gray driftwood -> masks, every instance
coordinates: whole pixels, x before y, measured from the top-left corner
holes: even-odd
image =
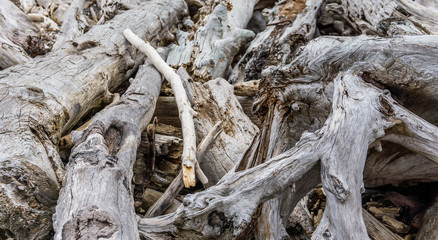
[[[16,64],[23,63],[37,55],[41,55],[45,53],[44,45],[41,38],[41,34],[39,30],[32,22],[15,4],[8,0],[0,0],[0,70],[7,68]]]
[[[404,91],[425,95],[435,98],[426,86],[434,86],[436,79],[427,73],[435,70],[437,45],[435,36],[419,36],[390,39],[381,39],[361,37],[352,39],[332,38],[322,38],[309,43],[292,63],[286,66],[266,70],[261,92],[256,108],[260,111],[269,106],[268,100],[273,96],[296,114],[306,109],[314,124],[306,125],[309,130],[323,123],[323,127],[313,133],[305,132],[292,149],[272,158],[267,162],[245,170],[230,172],[216,185],[203,192],[187,196],[182,207],[174,214],[157,218],[140,220],[141,233],[146,237],[176,235],[191,238],[214,237],[236,238],[251,224],[253,215],[260,203],[283,193],[292,186],[291,190],[295,189],[291,202],[297,202],[307,192],[296,190],[314,187],[312,181],[298,181],[308,176],[311,169],[318,171],[320,159],[322,166],[321,176],[327,199],[327,207],[321,222],[313,235],[315,239],[331,238],[338,239],[348,238],[367,239],[368,235],[361,214],[361,194],[365,186],[362,175],[366,161],[367,152],[370,147],[380,149],[379,143],[385,140],[396,141],[385,137],[394,135],[411,138],[423,146],[413,150],[429,159],[425,164],[435,166],[434,155],[426,147],[434,141],[435,130],[421,131],[417,129],[437,129],[396,102],[389,92],[375,87],[381,85],[397,87]],[[423,53],[423,62],[411,61],[419,51]],[[399,67],[409,70],[409,75],[397,75]],[[434,113],[431,108],[429,112],[422,112],[422,116],[429,117]],[[406,86],[405,81],[412,76],[415,81]],[[401,166],[398,173],[403,176],[407,169]],[[370,49],[383,49],[388,51],[377,51],[367,55]],[[368,77],[372,73],[379,77]],[[213,222],[207,220],[213,218],[218,220]],[[373,173],[364,173],[371,177]],[[407,147],[407,143],[399,142]],[[242,162],[243,166],[250,164]]]
[[[112,106],[98,113],[88,127],[82,132],[75,132],[72,137],[74,145],[67,167],[65,185],[60,194],[54,217],[55,239],[139,239],[136,215],[133,208],[133,203],[132,191],[130,182],[133,175],[132,168],[136,158],[136,151],[141,139],[141,133],[149,123],[152,118],[162,81],[162,77],[153,66],[140,66],[135,79],[131,79],[131,84],[120,100]]]
[[[0,127],[0,176],[0,202],[4,209],[0,213],[0,228],[9,231],[18,239],[39,239],[47,236],[51,228],[51,219],[61,183],[64,177],[63,165],[57,152],[56,147],[62,134],[67,132],[90,110],[100,105],[110,97],[108,90],[113,89],[130,76],[144,57],[140,52],[131,48],[121,33],[126,26],[134,29],[142,36],[158,44],[157,36],[169,31],[187,11],[184,1],[170,1],[165,5],[160,1],[152,1],[142,7],[117,16],[105,25],[95,26],[84,35],[75,39],[66,50],[35,59],[22,65],[13,66],[0,73]],[[159,24],[158,19],[164,24]]]

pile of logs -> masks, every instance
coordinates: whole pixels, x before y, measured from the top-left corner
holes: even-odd
[[[0,205],[0,239],[328,239],[438,239],[438,98],[436,94],[438,86],[438,4],[430,0],[154,0],[0,0]]]

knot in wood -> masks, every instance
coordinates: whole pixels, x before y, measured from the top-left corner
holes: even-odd
[[[101,210],[96,206],[92,206],[78,211],[77,215],[70,220],[66,222],[62,230],[62,239],[69,240],[85,239],[90,240],[95,240],[103,238],[110,238],[119,228],[119,227],[113,216],[108,213],[108,212]]]

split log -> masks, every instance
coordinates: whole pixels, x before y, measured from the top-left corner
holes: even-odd
[[[25,62],[37,55],[42,55],[46,52],[41,38],[41,34],[39,30],[25,14],[9,0],[0,0],[0,5],[2,6],[0,9],[0,70],[21,63]]]
[[[56,149],[61,135],[66,133],[91,109],[100,105],[108,91],[113,89],[130,76],[136,69],[137,63],[144,59],[144,55],[129,46],[121,33],[126,26],[134,29],[144,37],[157,44],[157,36],[169,31],[187,11],[184,1],[168,1],[163,6],[163,1],[152,1],[140,8],[128,11],[124,14],[117,16],[106,25],[95,26],[82,36],[74,40],[67,56],[65,51],[48,55],[23,64],[14,66],[0,72],[0,130],[0,177],[0,202],[4,209],[0,213],[0,228],[11,232],[18,239],[38,239],[46,237],[51,228],[51,220],[58,193],[64,174],[62,163]]]
[[[79,239],[99,238],[104,239],[139,239],[136,215],[133,208],[134,203],[131,192],[132,191],[130,182],[133,175],[132,168],[136,158],[136,151],[141,139],[141,133],[149,123],[152,118],[158,96],[161,88],[162,78],[156,69],[150,65],[140,67],[135,79],[131,80],[131,84],[118,103],[98,113],[88,127],[83,132],[75,132],[72,139],[74,144],[67,169],[64,188],[60,192],[56,212],[53,217],[54,221],[55,239]]]

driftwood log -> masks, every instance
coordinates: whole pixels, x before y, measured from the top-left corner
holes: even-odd
[[[321,183],[326,199],[324,212],[319,211],[311,239],[399,239],[391,230],[397,222],[405,233],[409,228],[389,216],[382,216],[382,221],[392,226],[388,228],[362,210],[362,193],[370,187],[438,182],[438,99],[437,94],[438,44],[437,5],[434,1],[386,0],[353,0],[239,1],[235,0],[207,1],[193,0],[139,1],[103,0],[94,2],[74,0],[69,3],[59,0],[16,1],[26,13],[22,13],[10,1],[0,0],[5,7],[0,10],[2,51],[0,78],[0,200],[4,210],[0,211],[0,238],[33,239],[57,239],[284,239],[296,237],[287,231],[289,220],[299,212],[307,214],[303,202],[291,216],[294,208],[312,188]],[[164,194],[148,192],[139,196],[157,199],[148,210],[136,215],[138,195],[134,196],[137,179],[132,180],[133,172],[150,174],[145,161],[147,145],[152,151],[153,160],[158,153],[154,145],[165,139],[155,134],[155,121],[150,131],[143,131],[154,115],[167,116],[172,109],[154,112],[162,80],[159,70],[171,83],[176,105],[174,110],[181,120],[182,134],[168,138],[184,145],[182,160],[183,171]],[[28,51],[28,36],[41,36],[25,14],[39,9],[63,27],[53,51],[43,56]],[[436,198],[429,205],[410,202],[409,216],[419,218],[427,206],[418,237],[426,240],[436,236]],[[152,46],[168,45],[167,64],[178,70],[177,75],[157,54],[148,56],[154,65],[138,66],[144,62],[143,44],[131,46],[123,35],[123,29],[132,29],[140,38],[134,41],[125,33],[131,43],[149,41]],[[70,134],[74,144],[68,162],[62,162],[58,147],[61,137]],[[251,115],[259,117],[258,128],[251,120],[235,95],[242,94],[251,99],[256,92]],[[217,139],[198,163],[195,148],[204,148],[198,140]],[[195,185],[195,172],[203,184],[183,191],[185,197],[177,196],[184,180],[186,187]],[[176,199],[183,203],[170,214],[161,215]],[[395,204],[403,200],[389,193],[384,196]],[[238,90],[256,82],[258,87],[248,92]],[[208,135],[221,122],[223,133]],[[91,18],[89,28],[81,24],[86,14]],[[88,120],[89,124],[78,132],[70,131]],[[143,169],[133,169],[135,161],[139,162]],[[29,16],[36,21],[39,13],[32,12]],[[25,28],[21,35],[13,32]],[[135,80],[126,81],[136,73]],[[149,180],[142,176],[142,184]]]

